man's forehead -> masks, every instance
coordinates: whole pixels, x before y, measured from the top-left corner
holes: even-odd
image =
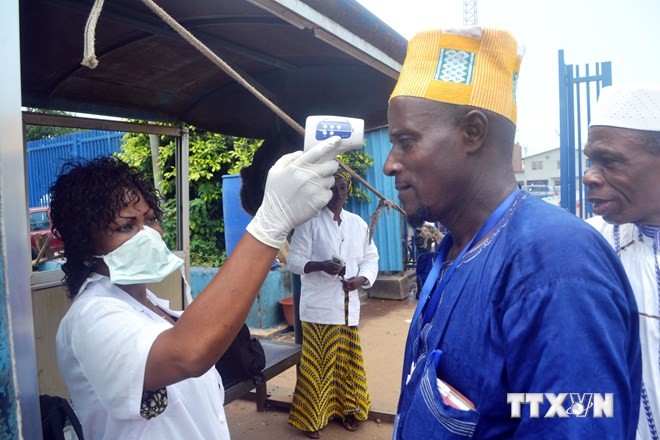
[[[589,128],[587,144],[586,142],[585,152],[600,150],[625,153],[633,150],[637,147],[643,147],[643,142],[642,133],[636,130],[626,128],[606,126],[593,126]]]
[[[431,109],[435,110],[442,109],[447,109],[447,111],[457,105],[437,101],[421,97],[407,96],[398,96],[391,99],[389,103],[389,107],[399,107],[419,109]]]
[[[393,119],[399,119],[395,122],[404,123],[416,123],[429,118],[436,119],[452,114],[456,111],[457,106],[450,104],[435,101],[423,98],[404,96],[400,96],[392,99],[389,104],[388,111],[388,119],[391,124]]]

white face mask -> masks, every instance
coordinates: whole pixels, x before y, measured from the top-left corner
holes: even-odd
[[[114,284],[126,285],[159,282],[178,269],[184,264],[184,260],[173,254],[167,247],[159,233],[146,225],[143,229],[116,249],[105,255],[96,257],[102,258],[109,269],[110,281]]]

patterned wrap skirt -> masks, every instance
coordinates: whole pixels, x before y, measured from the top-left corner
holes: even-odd
[[[297,374],[297,382],[290,409],[288,423],[296,428],[305,431],[319,431],[333,418],[344,420],[345,416],[352,415],[359,421],[367,420],[370,404],[360,340],[357,326],[319,324],[302,322],[303,338],[302,355]]]

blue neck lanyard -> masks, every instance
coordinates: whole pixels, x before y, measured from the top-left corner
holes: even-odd
[[[426,304],[423,318],[422,327],[431,321],[434,315],[443,291],[457,267],[473,244],[481,240],[502,218],[513,202],[518,193],[517,189],[509,195],[491,214],[476,234],[449,267],[435,289],[435,293],[427,304],[427,299],[431,292],[439,277],[441,268],[445,261],[449,250],[453,244],[453,238],[449,232],[441,244],[439,254],[425,282],[420,295],[420,304]]]

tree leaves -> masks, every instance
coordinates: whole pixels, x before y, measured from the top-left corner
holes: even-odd
[[[221,200],[222,194],[222,175],[238,173],[242,167],[250,164],[255,151],[262,144],[261,140],[238,138],[199,130],[190,126],[189,133],[190,150],[189,161],[189,197],[191,264],[206,267],[219,267],[224,261],[226,257],[224,249],[224,225]],[[161,135],[158,160],[162,171],[162,189],[164,217],[163,221],[164,237],[169,247],[174,247],[176,241],[175,222],[176,214],[174,201],[176,172],[175,163],[175,143],[173,138]],[[149,177],[153,178],[151,163],[151,153],[148,134],[127,134],[123,141],[122,152],[117,155],[124,161],[138,168]]]

